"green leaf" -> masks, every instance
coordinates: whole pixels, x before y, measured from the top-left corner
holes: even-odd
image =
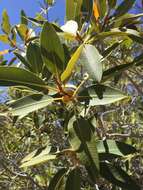
[[[9,35],[2,34],[4,35],[0,35],[0,41],[4,43],[9,44],[10,42],[8,36]]]
[[[116,18],[121,16],[128,12],[133,6],[136,0],[124,0],[124,2],[123,0],[117,8],[114,14],[114,18],[115,16]]]
[[[112,9],[116,6],[117,0],[108,0],[108,4],[110,9]]]
[[[80,174],[81,176],[80,171],[80,169],[78,168],[76,168],[71,171],[70,172],[67,179],[66,183],[65,190],[80,190],[81,188],[81,179]]]
[[[28,22],[27,17],[24,11],[25,10],[21,10],[21,24],[28,25]]]
[[[128,97],[122,93],[122,92],[118,90],[107,86],[101,85],[93,85],[88,87],[87,88],[80,92],[78,96],[79,100],[84,101],[90,101],[90,105],[92,106],[99,105],[104,105],[113,103],[117,101],[119,101]]]
[[[102,56],[94,46],[89,44],[85,44],[81,55],[80,60],[81,63],[85,68],[91,78],[99,82],[101,81],[102,75]]]
[[[135,30],[131,29],[124,28],[118,29],[120,28],[115,28],[113,29],[109,32],[104,32],[97,34],[94,38],[94,42],[101,39],[103,40],[105,38],[109,37],[113,37],[117,38],[119,36],[126,36],[130,37],[133,41],[143,44],[143,40],[142,35],[141,33]]]
[[[33,95],[29,95],[18,100],[17,100],[11,104],[10,103],[10,108],[11,106],[12,110],[10,110],[10,113],[14,116],[18,116],[22,117],[25,116],[30,113],[34,111],[38,111],[37,110],[45,107],[52,103],[54,99],[51,97],[46,95],[38,94],[31,94]]]
[[[39,44],[34,43],[30,43],[27,48],[27,52],[26,56],[31,68],[33,69],[31,71],[38,74],[41,73],[43,65],[42,57],[41,54],[41,50],[39,46],[37,45]]]
[[[116,167],[111,164],[108,162],[101,162],[100,166],[101,170],[100,173],[101,171],[101,176],[103,177],[107,180],[113,184],[114,184],[120,187],[124,188],[128,190],[141,190],[141,189],[136,183],[125,171],[120,168],[122,167],[116,166]]]
[[[42,30],[40,38],[40,42],[42,57],[45,64],[51,73],[57,73],[58,70],[61,70],[62,72],[64,65],[63,67],[64,63],[65,60],[63,47],[58,36],[55,31],[53,27],[50,23],[46,22],[45,23]]]
[[[49,154],[45,154],[43,155],[39,155],[33,158],[29,161],[22,163],[22,166],[21,164],[20,168],[27,167],[40,164],[47,162],[51,160],[55,160],[56,159],[56,155]]]
[[[24,69],[13,67],[4,67],[0,66],[0,86],[25,86],[33,89],[36,90],[40,91],[45,90],[47,89],[48,92],[48,90],[46,85],[44,81],[37,76],[31,72],[28,71]]]
[[[75,14],[76,4],[75,0],[66,0],[66,21],[71,20],[75,20]]]
[[[78,154],[78,156],[81,162],[86,165],[92,165],[94,172],[97,172],[99,169],[99,161],[97,149],[96,144],[97,143],[96,140],[94,133],[94,128],[90,122],[82,117],[78,118],[73,117],[69,122],[68,126],[69,136],[69,140],[72,147]]]
[[[85,21],[89,22],[90,19],[92,15],[93,11],[93,0],[90,0],[86,1],[88,0],[83,0],[82,7],[81,11],[82,9],[82,13],[83,21]]]
[[[21,25],[16,25],[16,29],[20,37],[23,41],[25,41],[28,35],[29,30],[27,26],[24,24],[19,24]]]
[[[2,22],[1,26],[4,33],[9,34],[10,34],[11,28],[10,22],[9,21],[9,17],[6,10],[3,10],[2,15]]]
[[[68,63],[66,68],[62,74],[61,77],[61,81],[63,82],[69,79],[77,62],[81,54],[83,48],[83,44],[81,45],[80,45],[76,51],[74,53]]]
[[[123,40],[119,42],[116,42],[112,45],[103,51],[102,55],[104,58],[104,59],[108,57],[112,52],[113,51],[123,42]]]
[[[102,0],[96,0],[97,4],[99,8],[99,14],[101,19],[104,17],[107,11],[107,7],[106,0],[104,0],[100,1]]]
[[[136,151],[136,149],[132,146],[123,142],[121,142],[113,140],[103,140],[105,141],[99,140],[97,143],[97,149],[99,154],[105,157],[106,155],[106,159],[110,158],[110,155],[121,156],[122,156],[135,153]]]
[[[32,71],[32,69],[29,63],[25,58],[26,57],[24,57],[20,54],[16,52],[13,53],[17,56],[16,57],[22,62],[20,63],[23,63],[26,68],[27,69],[31,71]]]
[[[61,188],[59,188],[61,185],[61,183],[63,179],[66,174],[67,170],[64,168],[63,168],[59,170],[51,180],[49,185],[48,190],[58,190]]]

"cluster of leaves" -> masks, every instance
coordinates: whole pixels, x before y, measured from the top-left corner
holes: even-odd
[[[123,73],[133,82],[133,80],[128,74],[128,70],[133,68],[135,70],[141,67],[143,55],[140,50],[133,55],[132,50],[135,46],[142,47],[143,41],[142,34],[136,26],[136,24],[141,24],[140,18],[143,14],[129,14],[128,12],[134,4],[136,0],[124,1],[118,5],[116,0],[96,0],[92,1],[80,0],[66,0],[66,24],[60,28],[56,22],[51,23],[47,21],[48,8],[53,5],[53,1],[44,1],[45,5],[39,14],[34,18],[27,17],[24,11],[21,11],[21,23],[17,25],[11,26],[6,10],[3,11],[1,28],[4,33],[0,35],[0,41],[9,44],[11,49],[0,52],[1,56],[7,53],[13,53],[14,56],[11,61],[1,61],[0,72],[0,85],[10,87],[11,100],[7,104],[8,107],[6,112],[2,110],[2,117],[7,117],[17,128],[12,131],[13,136],[16,129],[20,135],[14,137],[15,141],[21,139],[18,144],[11,141],[13,146],[6,142],[3,137],[1,143],[5,158],[11,150],[17,148],[17,152],[21,151],[20,160],[20,169],[15,163],[12,167],[19,172],[11,171],[7,166],[8,163],[1,164],[3,169],[14,174],[18,173],[18,177],[31,181],[32,186],[28,186],[27,189],[44,189],[55,190],[63,189],[67,190],[80,189],[96,189],[102,187],[105,181],[109,189],[130,189],[139,190],[140,186],[133,179],[130,175],[130,169],[128,165],[133,157],[139,155],[139,151],[131,145],[123,141],[116,140],[109,135],[105,129],[102,118],[99,113],[99,109],[107,109],[113,107],[127,106],[131,102],[132,98],[114,87],[117,83],[120,88],[127,83],[123,79],[121,84],[118,83]],[[21,160],[22,155],[31,150],[33,151]],[[25,138],[26,145],[25,148],[21,142]],[[29,172],[34,177],[35,181],[30,177]],[[21,175],[21,168],[25,170]],[[54,168],[51,174],[49,169]],[[8,126],[4,134],[9,130]],[[53,131],[57,134],[53,136]],[[38,171],[39,175],[34,174]],[[16,62],[17,58],[20,62]],[[19,150],[16,146],[20,146]]]

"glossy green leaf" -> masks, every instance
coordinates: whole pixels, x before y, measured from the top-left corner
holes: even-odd
[[[128,12],[133,6],[136,0],[125,0],[121,2],[117,8],[114,14],[114,18],[115,16],[116,18],[121,16]]]
[[[45,90],[47,89],[48,91],[47,87],[44,81],[42,80],[34,74],[33,73],[28,71],[24,69],[13,67],[2,67],[1,65],[0,70],[0,86],[25,86],[33,89],[36,90],[40,91]]]
[[[95,46],[89,44],[85,44],[80,58],[80,62],[85,68],[91,78],[99,82],[101,81],[102,75],[102,56],[95,47]]]
[[[10,105],[11,108],[10,113],[14,116],[18,116],[22,117],[25,116],[30,113],[34,111],[38,111],[37,110],[45,107],[52,103],[54,99],[52,97],[40,94],[32,94],[17,100],[11,104]]]
[[[107,180],[113,184],[114,184],[125,189],[130,190],[141,190],[141,189],[133,179],[122,169],[120,168],[122,167],[113,166],[111,163],[107,162],[101,162],[100,167],[101,169],[100,173],[101,171],[101,176],[105,178]]]
[[[49,154],[45,154],[43,155],[39,155],[33,158],[29,161],[25,162],[22,163],[20,167],[23,168],[23,167],[27,167],[40,164],[47,162],[51,160],[55,160],[56,159],[56,155]]]
[[[10,34],[11,29],[10,20],[9,22],[9,17],[6,10],[3,10],[2,15],[2,22],[1,26],[4,33],[9,34]]]
[[[37,73],[37,74],[41,73],[43,65],[43,62],[41,54],[41,50],[39,46],[37,45],[39,44],[34,43],[30,43],[27,48],[27,52],[26,56],[31,68],[32,68],[32,72]]]
[[[90,122],[82,117],[78,118],[73,117],[69,122],[68,126],[69,136],[69,140],[71,145],[73,149],[77,151],[78,155],[79,158],[82,163],[88,165],[92,165],[94,172],[97,172],[99,169],[99,161],[97,149],[96,144],[96,139],[94,133],[94,128]]]
[[[9,44],[10,42],[8,36],[9,35],[1,34],[0,37],[0,41],[4,43]]]
[[[104,105],[113,103],[117,101],[119,101],[128,97],[123,93],[120,91],[110,87],[102,85],[94,85],[87,87],[87,88],[80,92],[78,96],[79,100],[84,101],[90,101],[90,105],[92,106],[99,105]]]
[[[67,170],[64,168],[63,168],[59,170],[51,180],[49,185],[48,190],[59,190],[61,185],[61,183],[63,179],[66,174]]]
[[[70,172],[67,179],[66,183],[65,190],[76,190],[74,189],[79,190],[81,189],[81,179],[80,174],[81,176],[80,171],[80,169],[78,168],[76,168],[71,171]]]
[[[109,156],[109,154],[118,156],[122,156],[135,153],[136,151],[136,149],[132,146],[123,142],[121,142],[113,140],[105,140],[103,141],[101,140],[97,142],[97,147],[98,153],[104,155],[106,154],[106,160]]]
[[[21,24],[29,25],[28,24],[28,22],[27,17],[24,11],[25,10],[21,10]]]
[[[63,70],[63,66],[65,59],[63,47],[57,34],[56,33],[56,32],[51,24],[47,22],[45,22],[45,23],[42,30],[40,38],[40,42],[41,50],[43,61],[51,73],[57,73],[58,70]]]
[[[68,63],[66,68],[62,74],[61,77],[61,81],[65,81],[69,79],[73,71],[73,69],[74,69],[77,62],[81,54],[83,47],[83,43],[82,45],[78,47],[78,48],[72,56]]]

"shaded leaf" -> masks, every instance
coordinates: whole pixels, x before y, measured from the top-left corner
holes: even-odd
[[[67,170],[64,168],[63,168],[59,170],[51,180],[49,185],[48,190],[59,190],[59,186],[61,185],[61,182],[64,177],[66,174]]]
[[[46,22],[45,23],[42,30],[40,38],[40,42],[42,57],[45,64],[51,73],[57,73],[58,70],[60,70],[62,71],[64,66],[63,65],[65,60],[63,47],[58,36],[55,31],[53,27],[50,23]]]
[[[67,179],[66,183],[65,190],[76,190],[74,189],[79,190],[81,189],[81,184],[80,169],[78,168],[76,168],[71,171],[70,172]]]
[[[24,69],[13,67],[2,67],[1,65],[0,70],[0,86],[24,86],[32,88],[32,89],[40,91],[45,90],[47,89],[48,92],[48,90],[46,85],[42,79],[41,79],[31,72],[28,71]]]
[[[32,68],[32,72],[34,72],[38,74],[41,73],[43,65],[42,57],[41,54],[41,50],[39,46],[37,45],[39,44],[34,43],[30,43],[27,48],[27,52],[26,56],[31,68]]]
[[[120,168],[122,167],[117,167],[116,165],[116,167],[111,164],[107,162],[101,162],[100,166],[101,168],[101,172],[100,170],[102,177],[103,177],[109,181],[110,182],[120,187],[130,190],[139,190],[141,189],[136,183],[125,171]]]
[[[117,8],[114,14],[114,17],[119,17],[128,12],[133,6],[136,0],[125,0],[121,2]]]

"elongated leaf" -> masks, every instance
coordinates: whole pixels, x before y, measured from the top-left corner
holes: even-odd
[[[117,8],[114,14],[115,17],[119,17],[123,15],[129,11],[133,6],[136,0],[125,0],[121,2],[121,3]]]
[[[86,165],[92,165],[92,166],[94,173],[98,171],[99,169],[99,161],[97,149],[96,144],[96,139],[94,135],[94,128],[90,122],[82,117],[76,119],[74,116],[69,122],[68,126],[69,136],[69,140],[73,149],[76,150],[77,150],[78,156],[81,162]]]
[[[51,147],[49,146],[41,148],[40,148],[36,150],[35,150],[29,154],[21,160],[21,163],[27,162],[34,158],[34,157],[41,156],[46,155],[44,154],[49,154],[49,153],[51,149]]]
[[[83,20],[89,22],[90,19],[93,13],[93,0],[90,0],[86,1],[88,0],[83,0],[82,7],[82,14]]]
[[[124,41],[119,41],[121,42],[117,42],[112,45],[106,49],[105,50],[102,54],[104,58],[107,58],[112,52],[113,51]]]
[[[71,75],[76,64],[81,54],[82,48],[83,50],[83,44],[80,46],[79,47],[72,56],[68,63],[66,68],[62,74],[61,77],[61,81],[63,81],[63,82],[67,80],[68,80]]]
[[[53,102],[53,98],[52,98],[49,96],[44,95],[40,94],[33,94],[31,95],[30,95],[15,101],[15,102],[10,105],[10,107],[13,109],[9,112],[14,116],[22,116],[22,117],[32,112],[45,107],[49,105],[49,104]]]
[[[75,20],[75,16],[76,4],[75,0],[66,0],[66,21],[71,20]]]
[[[92,79],[96,80],[96,81],[100,82],[102,77],[102,56],[94,46],[89,44],[85,44],[81,55],[80,60],[81,64],[86,68],[86,70]]]
[[[43,65],[43,61],[42,60],[40,47],[35,43],[30,43],[28,46],[27,50],[27,54],[26,54],[28,62],[29,62],[30,66],[32,69],[32,71],[38,74],[41,73]]]
[[[25,10],[21,10],[21,24],[29,25],[28,24],[28,22],[27,17],[24,11]]]
[[[108,4],[110,9],[114,8],[116,6],[117,0],[108,0]]]
[[[94,37],[94,41],[96,41],[102,39],[102,40],[107,37],[115,37],[115,38],[119,36],[127,36],[129,37],[134,41],[142,44],[143,43],[143,39],[141,33],[140,33],[137,31],[136,30],[123,28],[124,29],[115,28],[113,29],[109,32],[103,32],[99,34],[98,34]]]
[[[63,168],[57,172],[50,182],[48,189],[49,190],[59,190],[60,188],[58,187],[62,184],[61,183],[62,180],[66,174],[67,170],[64,168]]]
[[[26,68],[31,71],[32,71],[32,69],[29,63],[25,58],[26,57],[24,57],[20,54],[16,52],[13,53],[17,56],[16,57],[22,62],[20,63],[23,63],[25,67]]]
[[[8,35],[3,34],[1,35],[0,36],[0,41],[4,43],[9,44],[10,43],[9,40]]]
[[[24,41],[28,38],[29,29],[28,28],[25,24],[19,24],[21,25],[17,25],[16,28],[17,31],[21,39]]]
[[[46,85],[43,80],[42,80],[34,74],[33,73],[28,71],[24,69],[13,67],[2,67],[1,65],[0,70],[0,86],[24,86],[32,88],[32,89],[40,91],[48,89],[47,89]]]
[[[99,154],[104,154],[102,155],[106,154],[107,155],[106,159],[108,158],[109,154],[113,155],[122,156],[135,153],[136,151],[136,149],[132,146],[122,142],[112,140],[108,140],[102,141],[101,140],[97,142],[97,149]]]
[[[81,189],[81,181],[80,172],[79,168],[77,168],[73,169],[69,174],[66,182],[65,190],[76,190],[74,189],[79,190]]]
[[[117,101],[119,101],[128,97],[125,95],[120,91],[110,87],[102,85],[92,85],[94,86],[89,86],[88,88],[83,90],[83,91],[80,92],[78,96],[79,100],[84,101],[88,101],[88,100],[90,101],[90,105],[94,106],[97,105],[104,105],[116,102]]]
[[[21,168],[26,167],[27,167],[40,164],[47,162],[51,160],[55,160],[56,159],[56,155],[44,154],[45,155],[37,156],[33,158],[29,161],[22,163],[21,167],[20,165]]]
[[[6,10],[3,10],[2,15],[2,24],[1,24],[3,32],[7,34],[10,34],[11,26],[9,21],[9,17]]]
[[[119,167],[116,167],[111,164],[107,162],[101,162],[101,166],[100,164],[101,170],[101,175],[110,182],[120,187],[124,188],[128,190],[141,190],[141,189],[131,177],[123,170]]]
[[[107,10],[107,7],[106,0],[101,0],[103,1],[99,0],[94,0],[96,3],[99,10],[99,15],[101,19],[104,17]]]
[[[57,70],[61,70],[62,72],[64,65],[63,67],[65,59],[64,54],[64,50],[59,38],[55,31],[53,27],[50,23],[46,22],[45,23],[42,30],[40,38],[40,42],[42,57],[45,64],[51,73],[57,73]]]

